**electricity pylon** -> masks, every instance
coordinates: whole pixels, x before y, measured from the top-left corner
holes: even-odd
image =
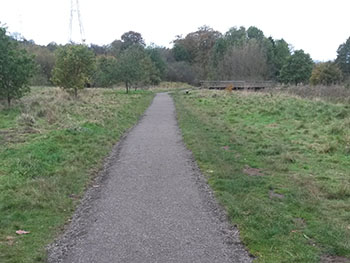
[[[80,38],[81,43],[85,43],[85,35],[80,11],[79,0],[71,0],[70,20],[69,36],[69,40],[72,44],[73,42],[73,35],[74,17],[76,13],[78,21],[79,26]]]

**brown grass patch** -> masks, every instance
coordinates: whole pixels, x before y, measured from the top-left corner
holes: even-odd
[[[243,170],[243,173],[249,176],[262,176],[264,175],[261,170],[257,168],[253,168],[247,165],[246,165]]]
[[[337,256],[326,255],[322,256],[320,263],[348,263],[350,262],[350,258],[348,258]]]

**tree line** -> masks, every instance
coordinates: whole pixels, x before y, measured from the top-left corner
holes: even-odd
[[[223,34],[206,26],[202,26],[195,32],[190,33],[184,37],[180,36],[174,41],[174,45],[171,51],[175,59],[175,63],[170,63],[170,68],[178,64],[185,65],[190,68],[192,73],[190,81],[195,83],[199,80],[271,80],[282,83],[291,84],[309,83],[314,84],[330,85],[339,83],[345,80],[349,81],[350,75],[350,38],[344,43],[340,45],[337,51],[338,55],[335,61],[331,61],[319,63],[314,63],[310,55],[301,50],[295,50],[283,39],[275,39],[265,36],[263,31],[253,26],[247,29],[244,27],[233,27]]]
[[[150,85],[156,85],[163,81],[173,81],[197,84],[201,80],[271,80],[283,83],[294,84],[307,83],[329,85],[341,82],[350,78],[350,37],[337,49],[338,57],[333,61],[318,63],[314,63],[310,55],[301,50],[293,50],[290,45],[283,39],[275,39],[265,36],[262,30],[252,26],[247,29],[243,27],[233,27],[223,34],[207,26],[203,26],[185,36],[177,36],[173,42],[173,48],[160,47],[155,45],[146,46],[145,41],[140,33],[132,31],[126,32],[118,39],[107,45],[79,45],[72,43],[65,45],[59,45],[53,42],[45,46],[36,45],[34,41],[29,41],[14,34],[8,34],[5,27],[0,27],[0,99],[5,97],[10,105],[12,99],[22,96],[28,89],[29,85],[57,85],[72,91],[76,96],[79,89],[85,86],[110,87],[116,84],[124,83],[127,92],[132,88]]]

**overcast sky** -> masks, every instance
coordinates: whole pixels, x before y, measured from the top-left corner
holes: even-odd
[[[339,45],[345,42],[350,35],[350,0],[295,0],[291,1],[277,0],[217,0],[213,1],[195,0],[147,0],[125,0],[121,1],[113,0],[80,0],[80,10],[87,43],[108,44],[130,30],[140,32],[148,45],[152,42],[158,45],[170,47],[176,35],[185,35],[196,30],[200,26],[207,25],[223,33],[233,26],[255,26],[261,29],[267,36],[271,36],[275,39],[283,38],[296,49],[302,49],[311,55],[314,60],[326,61],[334,59]],[[65,43],[69,41],[69,28],[71,0],[1,0],[0,22],[7,25],[9,32],[20,32],[27,40],[31,39],[40,44],[45,45],[50,42]],[[78,40],[78,25],[76,12],[74,18],[73,39]]]

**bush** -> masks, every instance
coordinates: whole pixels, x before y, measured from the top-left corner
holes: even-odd
[[[335,64],[331,62],[327,62],[323,63],[317,63],[313,69],[310,79],[310,83],[313,85],[317,85],[319,84],[324,85],[328,85],[337,84],[341,82],[343,77],[342,78],[342,73],[339,67]]]

